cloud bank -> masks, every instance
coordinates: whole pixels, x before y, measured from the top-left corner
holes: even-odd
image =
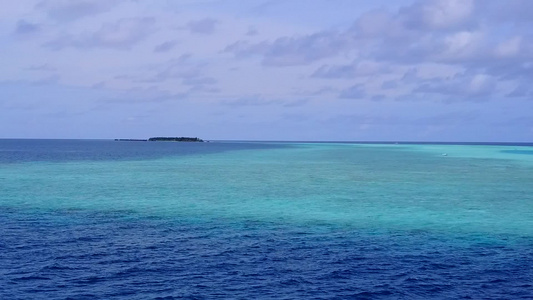
[[[137,130],[157,132],[179,128],[213,139],[273,139],[430,140],[533,140],[533,128],[530,122],[521,122],[532,114],[533,80],[533,3],[527,0],[413,0],[379,1],[374,5],[340,1],[338,7],[325,0],[307,1],[308,9],[303,9],[303,2],[267,1],[214,1],[148,2],[124,0],[101,1],[93,0],[27,0],[4,5],[0,30],[5,41],[0,47],[6,62],[0,73],[1,120],[23,130],[17,131],[2,129],[0,136],[53,137],[71,137],[58,127],[53,112],[61,112],[61,119],[79,122],[80,115],[87,116],[85,125],[79,124],[88,137],[134,136]],[[23,125],[29,117],[51,125],[46,132],[36,125]],[[95,118],[108,125],[105,130],[90,126]],[[119,119],[127,120],[128,128],[120,124]],[[56,95],[47,98],[43,93]]]

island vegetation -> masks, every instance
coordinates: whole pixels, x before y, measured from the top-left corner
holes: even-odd
[[[164,141],[183,142],[204,142],[203,140],[197,137],[152,137],[147,140],[149,141]]]

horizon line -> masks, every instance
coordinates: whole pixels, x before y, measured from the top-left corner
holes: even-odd
[[[263,140],[259,139],[255,140],[247,139],[201,139],[207,142],[264,142],[287,143],[364,143],[368,144],[372,143],[379,144],[417,144],[421,143],[428,144],[529,144],[533,145],[533,141],[444,141],[432,140],[428,141],[418,140],[420,141],[412,140]],[[98,141],[96,140],[105,141],[113,141],[117,138],[2,138],[0,140],[77,140]]]

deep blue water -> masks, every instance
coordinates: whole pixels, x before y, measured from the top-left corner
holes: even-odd
[[[198,143],[182,143],[178,144],[174,143],[156,142],[118,142],[107,140],[50,140],[44,139],[40,140],[22,139],[0,139],[0,163],[15,163],[41,161],[53,161],[57,162],[90,160],[88,161],[117,160],[152,159],[169,156],[178,156],[216,153],[238,149],[264,149],[284,147],[282,144],[262,143],[222,143],[218,142]]]
[[[309,145],[254,143],[156,143],[95,141],[0,140],[0,299],[431,299],[533,299],[533,237],[528,225],[533,224],[531,165],[511,160],[488,158],[455,158],[414,151],[330,145]],[[522,155],[497,148],[494,153]]]
[[[233,223],[210,222],[201,224],[162,219],[138,219],[123,212],[113,212],[89,214],[81,212],[57,212],[48,214],[24,213],[10,211],[2,213],[2,270],[2,299],[126,299],[222,298],[295,299],[353,298],[362,299],[461,299],[526,299],[531,297],[532,255],[530,240],[514,241],[513,245],[480,238],[465,242],[466,237],[451,238],[426,232],[411,233],[406,236],[398,233],[382,234],[363,233],[341,228],[331,229],[320,225],[296,227],[264,223]]]

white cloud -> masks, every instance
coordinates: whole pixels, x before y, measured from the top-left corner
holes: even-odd
[[[411,113],[425,113],[435,117],[435,107],[468,105],[493,108],[498,98],[525,104],[532,94],[529,84],[533,79],[533,37],[531,33],[531,1],[459,0],[409,0],[366,2],[356,6],[350,0],[339,0],[335,6],[328,0],[278,2],[259,11],[256,3],[235,0],[177,1],[21,0],[20,5],[5,2],[0,31],[5,42],[0,44],[3,61],[0,79],[6,82],[25,82],[33,86],[47,87],[54,86],[61,90],[84,88],[114,94],[99,99],[97,103],[115,106],[137,105],[140,111],[161,104],[157,113],[171,115],[165,107],[187,98],[187,108],[201,116],[217,115],[218,125],[227,122],[230,115],[246,123],[260,117],[264,124],[291,119],[282,116],[297,116],[298,122],[309,124],[369,107],[374,109],[363,114],[375,122],[362,122],[368,132],[378,133],[376,128],[387,123],[380,113],[395,111],[399,102],[404,106],[397,120],[414,123]],[[28,95],[22,102],[50,101],[50,114],[61,103]],[[190,117],[191,126],[200,126],[203,120]],[[142,114],[131,112],[124,119]],[[523,117],[517,109],[515,118]],[[87,105],[96,100],[86,98]]]
[[[424,1],[416,1],[413,5],[403,8],[400,12],[402,17],[407,25],[411,27],[424,27],[434,29],[444,29],[453,28],[461,25],[470,20],[469,18],[474,9],[474,0],[426,0]]]
[[[442,52],[443,58],[446,59],[456,60],[462,58],[468,58],[472,56],[477,54],[480,48],[483,41],[483,34],[479,32],[463,31],[459,31],[451,34],[444,37],[444,48]]]
[[[497,80],[494,78],[486,74],[479,74],[459,73],[452,77],[443,80],[437,79],[429,80],[419,86],[415,91],[419,93],[424,93],[437,94],[445,97],[444,100],[449,101],[456,101],[481,100],[490,100],[494,95],[494,93],[497,89]]]
[[[497,45],[495,50],[494,52],[497,57],[511,57],[515,56],[519,54],[522,43],[522,37],[514,37],[512,38],[501,42]]]
[[[80,48],[81,49],[101,47],[127,50],[156,31],[155,22],[155,18],[151,17],[146,17],[142,18],[127,18],[119,20],[115,22],[103,24],[99,30],[89,33],[83,33],[79,35],[68,35],[62,36],[46,44],[48,46],[54,49],[60,49],[68,47]]]
[[[215,31],[215,25],[216,25],[218,21],[210,18],[206,18],[204,19],[191,21],[187,24],[187,28],[189,29],[191,33],[200,34],[213,34]]]
[[[242,58],[244,57],[258,55],[263,57],[262,61],[264,65],[275,66],[284,66],[305,65],[328,57],[335,56],[343,52],[349,51],[353,40],[347,35],[333,31],[325,31],[306,35],[285,37],[281,37],[273,41],[265,41],[258,43],[251,43],[244,41],[239,41],[226,47],[225,52],[233,53],[237,57]]]
[[[172,50],[179,42],[175,40],[171,40],[173,41],[167,41],[155,46],[154,48],[154,52],[166,52]]]
[[[37,24],[33,23],[23,20],[19,20],[16,25],[14,32],[17,35],[22,36],[26,36],[34,34],[40,31],[40,26]]]
[[[340,79],[338,78],[354,78],[358,77],[365,76],[379,75],[387,72],[390,68],[386,64],[380,63],[373,61],[367,60],[357,61],[357,60],[349,64],[341,65],[323,65],[315,71],[312,75],[312,77],[319,78]]]
[[[61,21],[72,21],[81,18],[101,13],[109,10],[123,0],[108,0],[104,1],[98,0],[44,0],[36,4],[36,8],[45,11],[49,17]]]
[[[472,13],[474,6],[473,0],[436,0],[438,1],[433,1],[429,4],[423,6],[424,15],[424,19],[426,23],[431,25],[434,28],[447,28],[465,22]]]

